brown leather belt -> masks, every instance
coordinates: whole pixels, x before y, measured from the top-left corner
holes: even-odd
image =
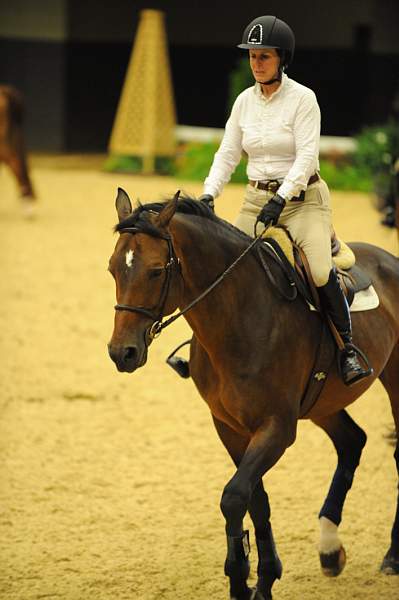
[[[273,192],[271,193],[276,193],[282,183],[276,180],[260,181],[249,180],[249,184],[254,187],[261,190],[268,191]],[[317,182],[320,178],[318,173],[314,173],[309,179],[307,183],[307,186]],[[291,198],[291,201],[298,201],[304,199],[304,194],[305,190],[303,190],[299,196]]]

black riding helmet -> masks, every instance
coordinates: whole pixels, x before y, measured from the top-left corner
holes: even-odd
[[[287,68],[293,59],[295,47],[295,37],[293,32],[289,26],[283,21],[274,16],[259,16],[248,24],[243,33],[242,42],[237,46],[242,49],[276,48],[281,58],[280,69]]]

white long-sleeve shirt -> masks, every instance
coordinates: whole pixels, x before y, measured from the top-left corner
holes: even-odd
[[[204,193],[217,197],[230,178],[241,158],[243,149],[248,155],[247,174],[249,180],[277,180],[282,182],[277,193],[287,200],[298,195],[302,190],[306,189],[308,180],[319,168],[320,110],[314,92],[283,74],[281,85],[269,98],[263,95],[259,83],[245,90],[237,97],[226,125],[224,135],[219,148],[215,155],[209,174],[204,183]]]

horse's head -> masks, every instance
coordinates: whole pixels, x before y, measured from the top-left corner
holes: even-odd
[[[144,365],[147,359],[147,351],[162,317],[173,312],[177,308],[180,278],[179,263],[175,255],[168,229],[168,225],[175,212],[178,199],[178,193],[157,212],[145,210],[139,206],[133,213],[130,200],[126,192],[119,188],[116,203],[119,222],[115,229],[120,236],[109,262],[109,269],[116,283],[116,298],[114,330],[108,348],[110,357],[115,363],[119,371],[131,372]]]

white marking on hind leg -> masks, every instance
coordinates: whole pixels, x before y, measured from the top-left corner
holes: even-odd
[[[320,554],[330,554],[337,551],[341,548],[342,544],[339,538],[338,533],[338,526],[326,517],[322,517],[319,519],[320,529],[320,536],[319,547],[318,549]]]

